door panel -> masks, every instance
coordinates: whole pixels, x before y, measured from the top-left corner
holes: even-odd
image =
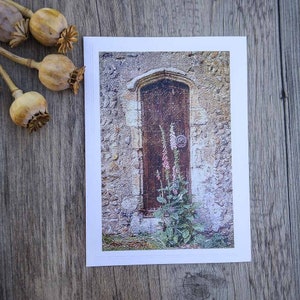
[[[161,125],[165,133],[168,152],[168,156],[171,166],[173,165],[173,153],[170,149],[169,140],[170,124],[174,123],[175,136],[185,136],[188,141],[179,143],[181,174],[189,181],[189,166],[190,162],[189,139],[189,87],[183,83],[167,79],[163,79],[142,87],[140,91],[142,107],[142,123],[143,145],[143,191],[144,207],[146,212],[157,208],[159,204],[156,199],[158,195],[157,189],[161,188],[156,176],[157,169],[162,173],[162,139],[159,125]]]

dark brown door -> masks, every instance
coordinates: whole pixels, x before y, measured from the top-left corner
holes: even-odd
[[[175,136],[181,136],[184,140],[186,137],[186,143],[182,142],[178,145],[180,154],[180,170],[182,175],[189,181],[190,175],[189,166],[190,162],[189,139],[189,88],[186,84],[172,80],[167,79],[163,79],[147,85],[141,88],[142,118],[143,148],[143,192],[144,208],[147,214],[159,206],[159,202],[157,202],[158,190],[160,187],[160,183],[156,177],[157,169],[161,174],[162,170],[162,137],[159,125],[161,125],[165,133],[167,145],[169,162],[173,167],[174,158],[173,153],[170,148],[170,125],[174,122]],[[172,170],[169,171],[172,175]]]

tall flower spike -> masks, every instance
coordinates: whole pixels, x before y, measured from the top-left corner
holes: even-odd
[[[163,129],[161,125],[159,125],[160,131],[161,131],[162,141],[163,150],[162,151],[162,166],[165,172],[165,176],[168,182],[169,180],[170,168],[169,161],[168,157],[167,146],[164,129]]]
[[[177,145],[177,141],[174,129],[174,123],[171,123],[170,128],[170,147],[173,152],[174,158],[173,174],[173,181],[174,181],[182,176],[180,174],[179,157],[179,150]]]
[[[156,173],[156,177],[159,182],[161,179],[159,170],[157,170]]]
[[[174,130],[174,123],[171,123],[170,128],[170,145],[172,152],[175,149],[177,149],[176,136]]]

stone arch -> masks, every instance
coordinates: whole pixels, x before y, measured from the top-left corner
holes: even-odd
[[[200,109],[200,101],[198,88],[191,77],[185,72],[176,68],[156,68],[137,76],[129,81],[127,84],[127,90],[123,96],[125,102],[124,105],[126,108],[126,125],[130,127],[132,142],[132,149],[136,154],[134,157],[133,165],[139,165],[139,170],[132,168],[133,179],[132,180],[132,200],[139,203],[139,210],[143,210],[143,163],[142,140],[142,117],[141,98],[140,89],[150,84],[163,79],[167,79],[186,84],[189,88],[189,105],[190,127],[197,125],[197,118],[203,117],[203,110]],[[198,141],[193,141],[193,136],[190,134],[191,145],[190,150],[190,157],[193,157],[193,153],[196,148],[192,146]],[[190,163],[191,175],[195,174],[194,169],[195,164],[191,161]],[[196,193],[196,187],[191,179],[191,192]]]
[[[176,81],[182,82],[188,85],[190,89],[191,90],[197,88],[192,80],[188,78],[186,73],[176,68],[156,68],[158,69],[153,69],[134,78],[127,84],[128,91],[129,90],[133,92],[138,90],[142,87],[150,83],[152,83],[161,79],[170,79]]]

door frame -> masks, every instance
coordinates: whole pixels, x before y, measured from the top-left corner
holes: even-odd
[[[194,116],[199,114],[199,91],[193,80],[187,76],[185,72],[176,68],[156,68],[137,76],[127,83],[127,91],[124,95],[124,99],[126,108],[126,125],[130,127],[132,139],[132,148],[135,152],[134,156],[136,161],[135,165],[139,164],[139,171],[137,172],[136,168],[132,168],[132,198],[139,203],[138,207],[141,212],[145,213],[143,197],[143,164],[142,141],[142,120],[141,97],[140,91],[142,87],[162,79],[168,79],[186,84],[189,88],[189,110],[190,136],[187,140],[191,141],[190,154],[190,176],[191,181],[190,185],[192,194],[196,192],[196,186],[193,182],[193,170],[192,159],[193,152],[192,145],[193,139],[191,135],[192,127],[191,119],[196,117]],[[198,200],[194,198],[193,200]]]

